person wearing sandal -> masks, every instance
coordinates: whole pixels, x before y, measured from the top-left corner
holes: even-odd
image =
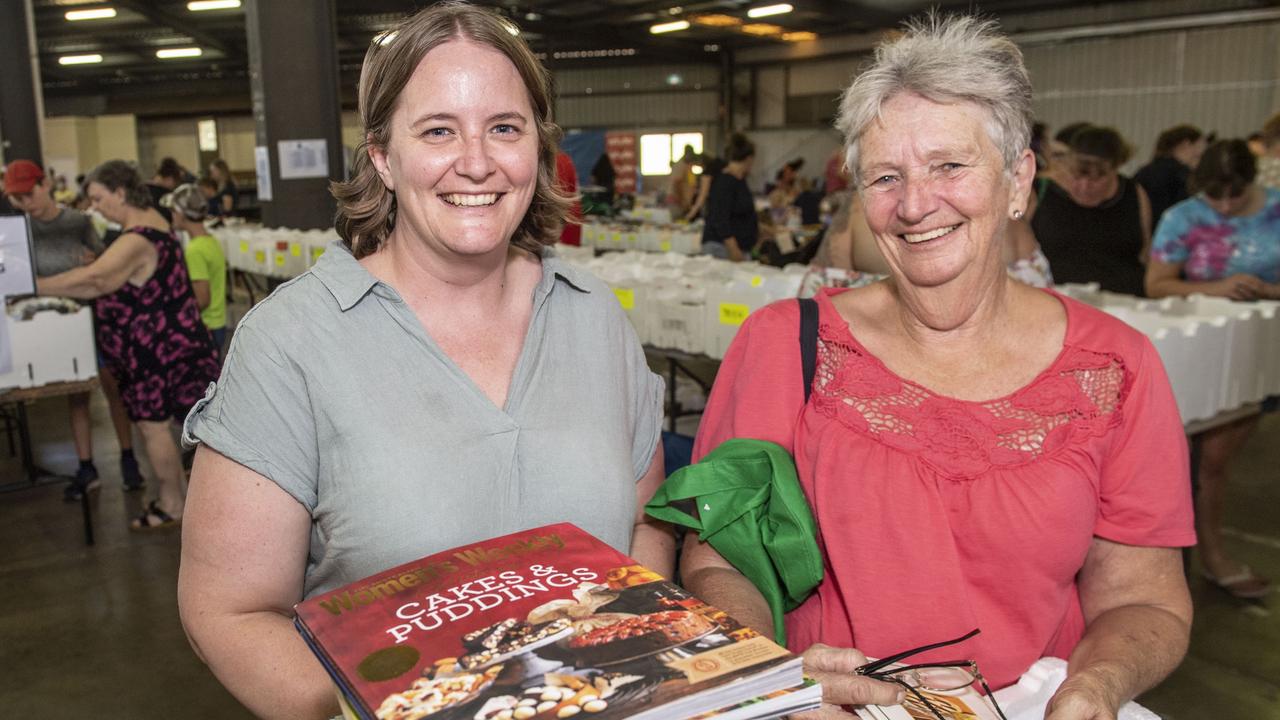
[[[668,577],[674,560],[674,538],[646,520],[642,507],[662,481],[663,380],[649,370],[637,336],[609,287],[559,260],[552,249],[570,206],[555,181],[557,127],[550,121],[550,77],[506,19],[485,8],[447,1],[430,5],[371,44],[361,73],[359,106],[365,141],[355,155],[350,181],[333,183],[341,242],[331,245],[314,266],[255,306],[236,327],[220,382],[188,416],[184,440],[198,443],[185,519],[178,596],[182,621],[195,650],[226,688],[260,718],[330,718],[338,709],[334,684],[292,624],[294,604],[352,581],[442,550],[550,522],[571,522]]]
[[[85,266],[37,280],[37,294],[94,300],[98,348],[114,372],[124,408],[139,430],[157,479],[158,494],[130,524],[132,530],[159,529],[176,525],[183,515],[185,477],[178,448],[170,431],[173,420],[183,418],[209,385],[218,378],[219,364],[210,334],[201,321],[179,243],[166,220],[151,205],[151,196],[136,168],[122,160],[111,160],[92,170],[86,181],[87,195],[101,215],[126,229],[95,261]]]
[[[1206,149],[1191,176],[1191,186],[1198,194],[1170,207],[1158,225],[1146,279],[1147,294],[1153,298],[1199,293],[1237,300],[1280,299],[1280,191],[1256,185],[1256,160],[1243,140],[1222,140]],[[1228,465],[1259,424],[1258,414],[1204,432],[1200,436],[1199,486],[1195,502],[1199,558],[1206,580],[1242,600],[1262,598],[1271,592],[1272,583],[1229,555],[1222,534],[1222,518]]]
[[[877,48],[874,63],[845,90],[837,123],[867,222],[890,271],[881,283],[819,294],[816,365],[807,401],[797,338],[802,316],[796,301],[781,301],[750,314],[727,351],[702,418],[693,454],[696,461],[732,437],[775,442],[793,454],[801,484],[815,517],[825,573],[815,592],[784,617],[787,645],[804,656],[806,674],[822,682],[824,707],[805,718],[848,718],[845,705],[902,703],[905,689],[866,668],[867,657],[890,657],[906,648],[933,646],[919,662],[974,659],[993,690],[1011,685],[1042,656],[1070,658],[1068,675],[1049,703],[1048,720],[1113,719],[1121,706],[1171,673],[1187,650],[1192,609],[1178,548],[1194,544],[1186,444],[1174,397],[1159,357],[1146,337],[1100,310],[1009,278],[1002,255],[1010,225],[1025,216],[1036,164],[1030,149],[1031,85],[1018,48],[988,20],[932,15],[917,19]],[[765,634],[774,631],[769,606],[752,582],[692,533],[685,538],[681,567],[688,590]]]

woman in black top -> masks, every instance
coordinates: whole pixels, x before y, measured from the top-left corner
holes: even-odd
[[[1032,209],[1032,227],[1051,268],[1055,282],[1076,283],[1097,282],[1103,290],[1132,295],[1143,295],[1145,264],[1151,237],[1151,206],[1146,194],[1133,180],[1118,173],[1118,168],[1128,160],[1131,151],[1118,133],[1110,128],[1090,126],[1075,133],[1070,140],[1071,156],[1068,162],[1068,181],[1065,187],[1051,180]]]
[[[1142,186],[1151,200],[1152,212],[1152,226],[1156,228],[1164,211],[1189,197],[1188,182],[1191,170],[1197,165],[1207,145],[1207,139],[1199,129],[1191,125],[1179,125],[1163,131],[1158,137],[1152,161],[1135,173],[1134,180]]]
[[[748,258],[757,241],[759,231],[753,196],[745,180],[754,158],[754,145],[744,136],[736,133],[730,140],[726,155],[729,164],[712,181],[705,207],[705,221],[702,242],[705,253],[739,262]]]
[[[238,196],[238,189],[234,182],[228,165],[223,159],[217,158],[210,164],[209,173],[213,180],[218,183],[218,191],[216,196],[210,200],[210,214],[219,217],[225,217],[233,215],[237,204]]]

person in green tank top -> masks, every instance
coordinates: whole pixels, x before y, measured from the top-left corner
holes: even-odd
[[[173,209],[173,230],[187,233],[189,240],[184,251],[186,263],[203,322],[210,331],[220,356],[223,352],[226,333],[226,260],[218,241],[208,233],[204,223],[208,208],[205,200],[195,184],[182,184],[162,201],[165,206]]]

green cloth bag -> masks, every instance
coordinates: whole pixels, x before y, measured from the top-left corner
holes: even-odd
[[[697,463],[675,471],[644,508],[651,517],[695,530],[702,541],[707,542],[756,586],[768,602],[772,614],[777,641],[785,646],[784,613],[801,605],[823,578],[823,562],[816,538],[817,526],[797,477],[792,457],[779,444],[755,439],[729,439],[710,452]]]

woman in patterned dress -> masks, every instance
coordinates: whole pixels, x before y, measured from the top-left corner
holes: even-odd
[[[695,460],[731,437],[775,441],[792,453],[818,527],[825,574],[815,593],[786,617],[787,644],[804,655],[807,674],[823,682],[824,705],[813,718],[851,717],[843,705],[902,702],[902,688],[856,674],[867,656],[882,657],[982,630],[960,644],[911,657],[911,663],[974,658],[993,689],[1010,685],[1042,656],[1070,657],[1068,675],[1049,704],[1048,720],[1100,720],[1171,672],[1186,651],[1192,610],[1178,548],[1193,543],[1186,445],[1174,399],[1159,359],[1147,338],[1096,309],[1009,278],[1002,255],[1010,224],[1024,218],[1036,165],[1030,149],[1031,86],[1018,49],[988,21],[927,17],[877,49],[875,62],[844,94],[838,125],[846,139],[848,163],[872,233],[890,268],[885,282],[819,294],[816,375],[806,402],[802,379],[797,302],[785,300],[750,315],[727,352],[698,431]],[[685,542],[682,573],[689,590],[763,632],[772,631],[771,612],[753,584],[692,534]]]
[[[150,195],[137,170],[123,160],[110,160],[97,168],[87,177],[87,194],[96,209],[109,220],[123,225],[124,233],[92,264],[38,281],[38,293],[95,301],[97,344],[105,359],[117,372],[121,397],[131,420],[137,424],[158,481],[158,495],[131,524],[131,529],[142,530],[172,526],[182,518],[184,502],[184,473],[179,449],[170,432],[170,422],[182,418],[219,374],[219,364],[211,336],[202,323],[180,245],[163,216],[152,207]]]
[[[1280,298],[1280,192],[1256,184],[1256,161],[1244,140],[1223,140],[1206,149],[1190,179],[1198,194],[1170,207],[1159,223],[1146,276],[1146,291],[1152,298],[1199,293],[1242,301]],[[1271,582],[1227,554],[1221,528],[1228,465],[1259,423],[1258,414],[1203,432],[1200,437],[1199,486],[1195,501],[1199,557],[1203,573],[1210,582],[1238,598],[1261,598],[1271,593]]]

